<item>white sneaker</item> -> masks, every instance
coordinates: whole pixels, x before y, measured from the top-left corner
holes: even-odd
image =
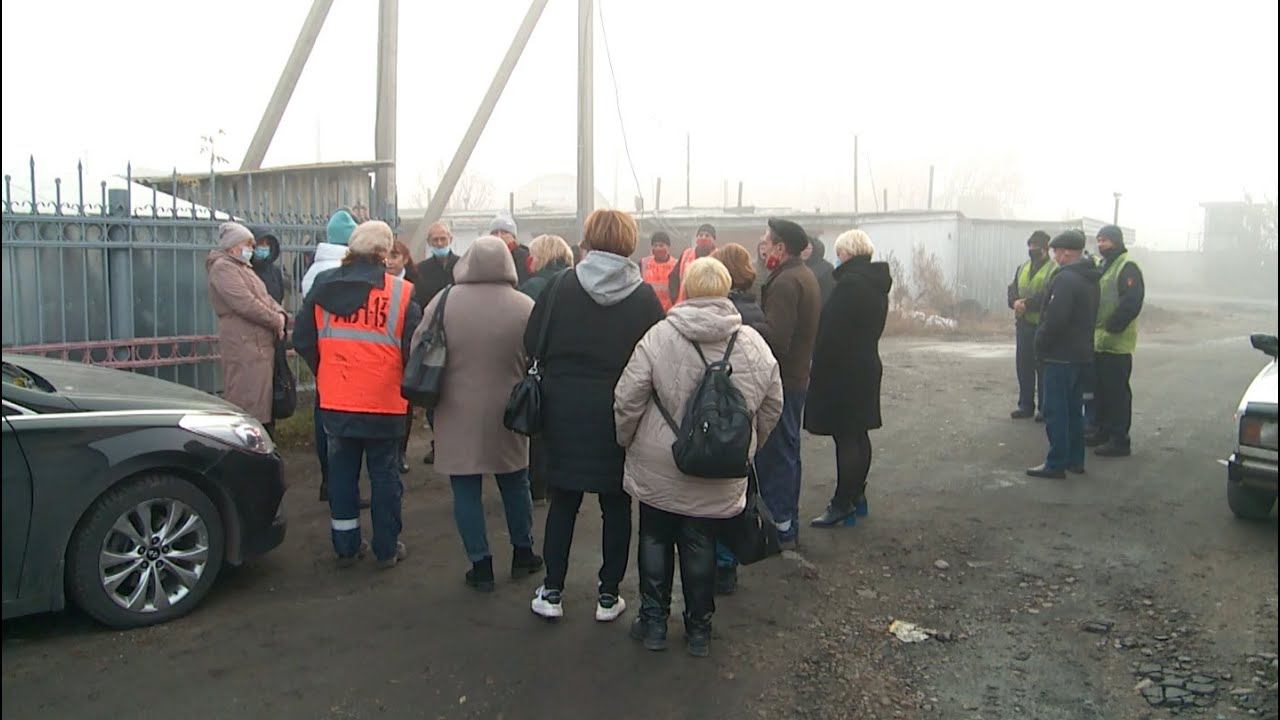
[[[621,597],[610,594],[602,593],[599,597],[595,615],[597,621],[604,622],[610,622],[622,615],[626,608],[625,600]]]
[[[535,591],[535,596],[531,603],[531,608],[534,613],[544,618],[553,619],[562,617],[563,613],[561,601],[561,592],[557,590],[547,590],[542,585]]]

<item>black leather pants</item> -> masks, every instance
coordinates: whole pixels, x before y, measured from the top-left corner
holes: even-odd
[[[673,514],[641,503],[639,512],[640,532],[638,557],[641,601],[640,616],[647,620],[665,622],[670,610],[675,563],[675,551],[679,553],[680,570],[686,608],[684,618],[686,630],[710,630],[711,618],[714,612],[715,548],[714,531],[715,521]]]

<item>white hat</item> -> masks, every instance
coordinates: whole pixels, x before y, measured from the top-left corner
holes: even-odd
[[[393,233],[388,224],[382,221],[372,220],[359,224],[348,239],[348,250],[355,255],[377,255],[380,251],[384,254],[391,252],[393,244]]]

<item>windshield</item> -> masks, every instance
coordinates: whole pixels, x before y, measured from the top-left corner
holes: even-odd
[[[20,388],[51,393],[55,392],[55,388],[45,379],[20,367],[6,361],[3,364],[3,383]]]

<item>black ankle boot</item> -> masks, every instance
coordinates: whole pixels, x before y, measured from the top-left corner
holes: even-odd
[[[482,592],[493,592],[495,588],[494,576],[492,565],[492,557],[487,557],[479,561],[473,563],[472,569],[467,572],[465,578],[466,584],[470,587]]]
[[[662,651],[666,649],[667,643],[667,627],[666,618],[654,619],[641,616],[634,621],[630,631],[630,636],[634,639],[641,642],[646,649],[652,651]]]
[[[686,646],[690,655],[701,658],[709,656],[711,639],[711,628],[710,615],[705,618],[694,619],[687,616],[685,620]]]
[[[534,553],[531,547],[524,547],[514,546],[511,568],[511,578],[516,579],[537,573],[545,566],[542,558]]]

